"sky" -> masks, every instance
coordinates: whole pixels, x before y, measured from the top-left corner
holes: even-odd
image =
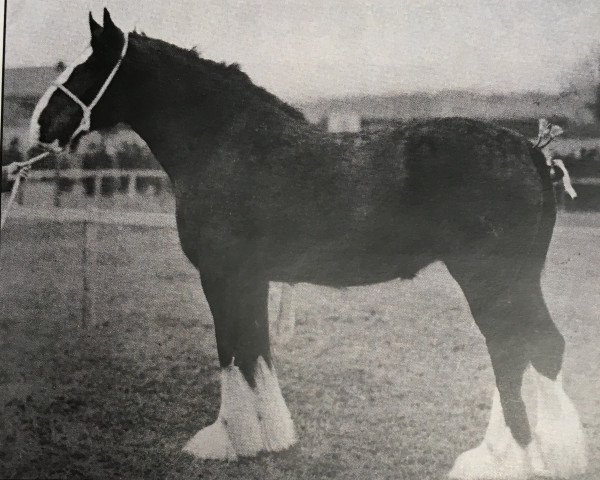
[[[58,60],[73,61],[89,41],[88,10],[101,22],[103,7],[107,5],[116,24],[125,30],[138,30],[184,47],[196,46],[205,58],[239,63],[256,83],[287,99],[297,101],[314,97],[356,94],[388,94],[401,92],[458,89],[488,92],[535,91],[558,92],[564,85],[565,76],[571,66],[590,52],[593,45],[600,43],[600,2],[596,0],[383,0],[376,1],[338,0],[7,0],[5,61],[7,67],[55,64]]]

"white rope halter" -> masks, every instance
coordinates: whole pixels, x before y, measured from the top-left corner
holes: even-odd
[[[82,119],[78,127],[71,136],[70,142],[74,140],[79,134],[90,131],[91,125],[91,114],[93,109],[103,96],[120,67],[128,49],[129,36],[127,33],[124,37],[124,42],[120,57],[95,97],[89,105],[87,105],[82,101],[62,83],[54,82],[53,86],[65,93],[70,98],[81,107],[83,114]]]
[[[91,125],[91,114],[93,109],[97,104],[105,93],[120,67],[128,49],[129,36],[127,33],[124,37],[124,42],[120,56],[117,62],[93,100],[88,106],[64,85],[68,78],[62,83],[57,80],[51,85],[64,92],[70,98],[81,107],[83,114],[82,119],[78,127],[70,137],[69,144],[81,133],[90,131]],[[0,220],[0,230],[3,228],[8,216],[10,210],[13,204],[22,179],[22,173],[17,175],[10,197],[5,207],[2,208],[2,214]],[[30,166],[48,156],[50,151],[56,153],[60,153],[62,149],[52,148],[51,144],[38,144],[44,147],[47,151],[27,161],[17,163],[21,167]]]

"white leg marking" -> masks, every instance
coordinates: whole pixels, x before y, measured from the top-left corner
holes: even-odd
[[[295,290],[294,286],[283,282],[281,289],[281,293],[277,319],[274,326],[275,333],[274,338],[276,344],[283,345],[285,344],[290,340],[293,335],[295,327]]]
[[[459,456],[449,474],[449,478],[466,480],[475,479],[527,479],[531,473],[527,452],[515,440],[505,421],[498,391],[496,388],[494,395],[489,422],[483,442],[477,447],[465,452]]]
[[[238,367],[234,366],[221,370],[221,408],[216,422],[198,432],[184,447],[184,451],[202,459],[212,459],[233,460],[241,456],[254,456],[261,451],[278,451],[288,448],[295,443],[295,434],[292,420],[281,393],[276,376],[263,359],[259,356],[255,375],[256,389],[250,388]]]
[[[218,417],[216,422],[201,430],[193,437],[190,439],[183,449],[183,451],[201,459],[232,460],[236,460],[237,456],[236,452],[230,440],[224,425],[220,417]]]
[[[259,357],[256,369],[256,382],[257,410],[261,427],[264,450],[269,451],[280,451],[288,448],[293,445],[296,441],[295,431],[292,418],[281,393],[277,378],[274,370],[271,370],[263,359]]]
[[[557,379],[553,381],[534,371],[537,389],[537,421],[534,433],[534,441],[537,445],[543,464],[543,468],[535,473],[564,478],[585,472],[587,465],[587,460],[584,433],[580,420],[575,407],[564,391],[562,383],[562,374],[558,375]]]

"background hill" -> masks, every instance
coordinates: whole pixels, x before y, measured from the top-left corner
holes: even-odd
[[[594,122],[594,118],[584,99],[575,93],[568,93],[555,95],[535,92],[499,94],[485,94],[467,91],[441,91],[434,93],[412,93],[388,95],[367,95],[317,99],[298,105],[312,122],[317,122],[330,112],[343,111],[351,111],[366,119],[373,118],[408,119],[441,116],[461,116],[488,119],[519,119],[549,117],[561,117],[567,119],[570,123],[587,124]]]

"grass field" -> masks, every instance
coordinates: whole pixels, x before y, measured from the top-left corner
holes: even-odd
[[[488,417],[494,378],[482,338],[474,325],[461,292],[442,265],[432,265],[411,281],[393,282],[367,288],[336,289],[299,285],[296,335],[289,344],[275,351],[281,386],[299,433],[299,443],[288,452],[230,463],[196,460],[180,452],[186,440],[216,417],[219,401],[216,350],[212,321],[195,272],[181,254],[174,230],[103,226],[97,278],[97,324],[81,327],[81,287],[82,224],[31,223],[12,219],[2,234],[0,293],[2,312],[0,323],[0,477],[22,478],[163,479],[432,479],[443,478],[457,455],[481,441]],[[582,479],[596,480],[600,473],[600,229],[565,228],[555,235],[544,279],[544,290],[551,312],[567,340],[566,389],[579,409],[589,443],[590,470]],[[580,223],[582,217],[561,217],[562,226]],[[596,217],[587,217],[582,223],[599,223]]]

